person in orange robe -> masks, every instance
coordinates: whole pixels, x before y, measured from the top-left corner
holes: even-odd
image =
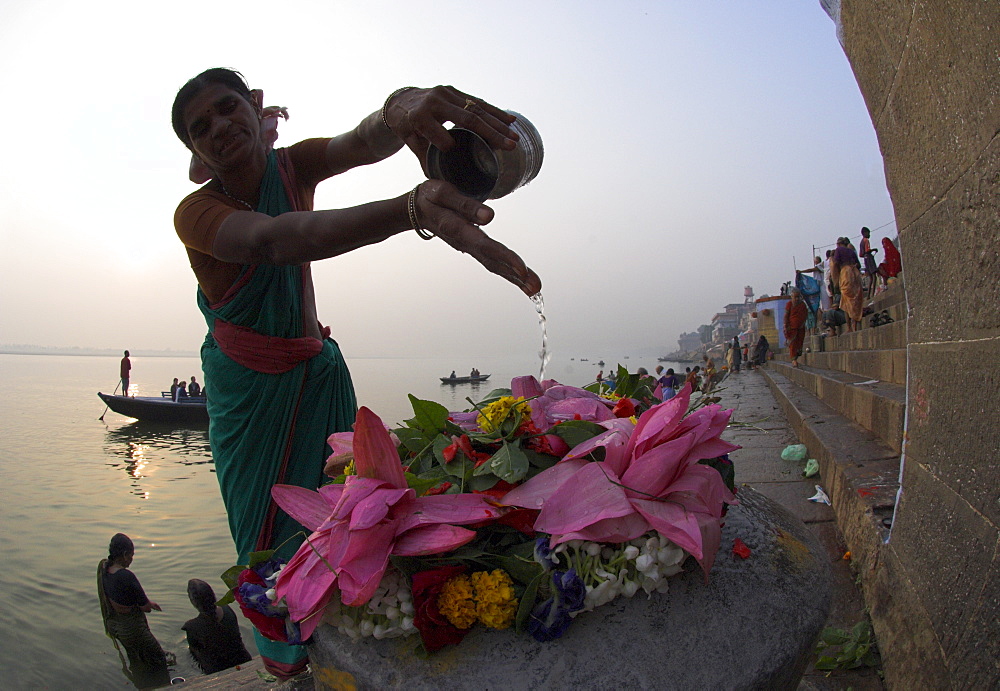
[[[787,341],[793,367],[798,367],[798,357],[802,350],[806,328],[806,323],[808,316],[808,310],[800,291],[794,287],[790,292],[791,300],[784,314],[784,334]]]

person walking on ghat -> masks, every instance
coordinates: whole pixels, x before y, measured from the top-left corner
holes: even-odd
[[[152,611],[163,611],[157,603],[148,599],[135,575],[128,569],[134,558],[135,550],[131,538],[119,532],[110,540],[108,557],[101,560],[98,569],[98,595],[106,634],[124,647],[128,655],[130,679],[137,688],[144,689],[170,684],[166,655],[149,628],[146,614]]]
[[[832,276],[834,283],[838,285],[841,298],[840,305],[847,317],[847,330],[852,333],[858,326],[862,317],[862,310],[863,292],[857,254],[851,247],[849,239],[841,236],[838,240],[837,246],[832,257]]]
[[[127,396],[129,387],[131,364],[129,351],[125,349],[124,356],[120,362],[120,376],[123,393],[123,396]]]
[[[798,358],[802,351],[809,311],[802,297],[801,291],[797,288],[792,288],[790,292],[791,300],[784,314],[784,334],[788,344],[792,367],[799,367]]]
[[[446,151],[456,144],[444,126],[447,121],[476,133],[495,149],[514,150],[517,136],[510,128],[516,117],[452,87],[399,89],[354,129],[335,137],[303,140],[287,148],[271,149],[261,134],[262,92],[252,93],[240,73],[214,67],[189,80],[177,93],[172,109],[173,132],[212,173],[212,180],[180,202],[174,217],[175,230],[185,246],[198,283],[197,302],[210,330],[201,352],[206,383],[210,443],[231,531],[242,564],[251,552],[285,545],[275,557],[288,558],[302,541],[291,537],[303,529],[272,502],[270,488],[278,482],[316,489],[322,481],[330,434],[351,430],[356,414],[354,387],[341,350],[317,317],[310,263],[354,251],[411,230],[428,240],[436,236],[460,252],[468,253],[490,271],[517,285],[528,296],[538,293],[542,283],[517,254],[485,234],[480,226],[492,221],[494,211],[441,180],[425,180],[407,193],[347,209],[312,211],[316,184],[352,169],[379,162],[407,146],[421,161],[431,143]],[[304,670],[308,661],[305,647],[271,641],[255,630],[255,641],[268,670],[284,680]]]

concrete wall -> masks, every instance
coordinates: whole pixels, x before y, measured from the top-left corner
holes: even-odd
[[[876,129],[899,230],[908,304],[908,428],[902,498],[897,506],[891,540],[862,579],[884,659],[887,682],[895,688],[995,688],[1000,685],[1000,371],[1000,61],[1000,0],[821,0],[839,24],[839,34]]]

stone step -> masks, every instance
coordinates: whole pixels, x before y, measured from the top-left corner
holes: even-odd
[[[907,307],[905,303],[897,303],[886,306],[879,306],[872,303],[873,312],[862,319],[861,324],[861,329],[874,328],[881,328],[872,326],[871,320],[874,315],[886,311],[892,319],[897,322],[904,321],[907,317]]]
[[[884,309],[891,305],[901,304],[905,304],[905,291],[901,276],[899,276],[896,281],[885,290],[874,297],[873,301],[879,310]]]
[[[901,449],[905,408],[905,385],[880,381],[872,382],[872,378],[805,365],[796,368],[782,359],[777,358],[769,364],[782,375],[828,405],[837,413],[875,434],[889,447],[898,453]]]
[[[875,379],[885,382],[902,385],[906,384],[907,354],[906,349],[900,349],[856,351],[806,352],[799,356],[799,362],[806,366],[852,374],[862,377],[866,380]]]
[[[906,318],[884,325],[866,328],[853,332],[844,332],[837,336],[814,336],[809,338],[812,351],[836,351],[905,349],[907,344],[906,339]],[[822,345],[818,344],[821,337]]]
[[[880,549],[888,535],[899,485],[899,453],[869,431],[847,419],[829,406],[783,375],[791,367],[769,367],[760,369],[796,435],[808,448],[809,456],[818,460],[821,469],[817,482],[829,496],[839,529],[851,554],[851,560],[856,573],[871,573],[878,565]]]

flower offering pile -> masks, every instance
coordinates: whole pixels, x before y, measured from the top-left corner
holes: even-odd
[[[697,564],[707,579],[720,544],[721,523],[728,505],[736,504],[729,452],[740,448],[719,438],[732,414],[705,397],[693,402],[689,385],[662,404],[655,380],[620,370],[613,391],[597,383],[581,388],[521,376],[464,412],[451,412],[437,403],[410,398],[415,416],[392,431],[367,407],[359,410],[353,432],[332,435],[333,454],[326,470],[335,480],[316,491],[281,484],[271,492],[278,505],[312,532],[291,560],[278,571],[266,561],[267,577],[243,577],[240,600],[288,621],[267,630],[305,640],[324,621],[354,639],[412,636],[428,653],[458,642],[474,627],[511,628],[545,642],[560,637],[579,615],[621,597],[667,592],[669,577]]]

